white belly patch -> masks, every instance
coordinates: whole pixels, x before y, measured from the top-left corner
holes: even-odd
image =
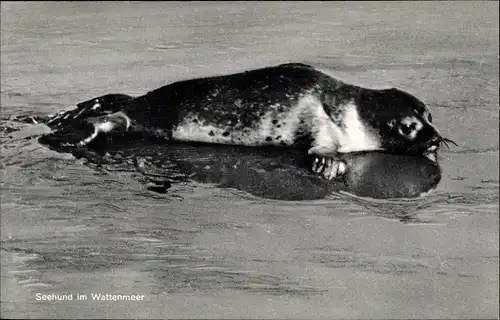
[[[269,106],[267,111],[252,128],[225,127],[207,123],[193,115],[174,128],[172,135],[173,140],[254,146],[269,145],[291,146],[296,140],[298,130],[306,131],[314,140],[313,145],[339,152],[348,152],[380,149],[380,142],[378,137],[372,133],[360,119],[355,104],[349,104],[341,108],[345,111],[342,115],[342,127],[337,126],[327,114],[320,101],[312,95],[307,94],[299,98],[294,106],[286,107],[285,111],[277,112],[279,104]]]
[[[347,152],[379,150],[381,150],[381,145],[380,138],[369,129],[360,119],[359,114],[355,105],[351,103],[345,106],[345,111],[342,121],[345,127],[339,135],[339,147],[338,152],[344,153]]]
[[[329,150],[344,153],[359,151],[379,150],[381,147],[380,138],[370,130],[365,123],[362,122],[356,107],[353,103],[349,103],[343,106],[339,106],[342,110],[339,121],[342,125],[337,125],[327,114],[321,102],[311,96],[305,96],[299,103],[302,107],[304,115],[304,119],[309,120],[305,123],[309,127],[314,138],[313,147],[320,149]]]
[[[182,123],[175,127],[172,133],[173,140],[204,142],[211,143],[232,144],[251,146],[262,146],[266,145],[287,146],[291,146],[295,141],[297,128],[300,124],[300,115],[297,108],[289,108],[285,111],[279,112],[277,110],[280,104],[275,104],[270,106],[268,111],[260,118],[259,122],[251,127],[231,127],[217,126],[212,124],[206,123],[194,116],[184,120]]]

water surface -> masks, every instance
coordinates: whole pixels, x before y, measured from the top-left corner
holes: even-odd
[[[264,199],[239,190],[198,182],[174,185],[165,196],[148,191],[135,172],[102,172],[84,164],[83,160],[49,150],[30,137],[48,130],[40,125],[25,125],[15,132],[2,131],[1,235],[2,239],[2,317],[51,318],[243,318],[498,318],[498,192],[499,188],[498,79],[498,2],[389,2],[385,3],[323,2],[219,2],[105,3],[1,2],[1,107],[2,128],[15,125],[7,118],[22,114],[44,115],[71,108],[77,103],[115,91],[136,96],[175,80],[234,72],[297,60],[315,65],[349,82],[372,87],[396,86],[424,99],[443,135],[459,142],[459,147],[441,152],[442,179],[436,191],[424,199],[395,203],[346,197],[299,201]],[[36,293],[94,293],[145,294],[144,302],[99,301],[36,301]],[[393,206],[403,206],[418,218],[405,223],[391,213]]]

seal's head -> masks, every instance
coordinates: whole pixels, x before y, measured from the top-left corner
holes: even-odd
[[[398,154],[423,155],[435,154],[442,144],[448,146],[448,142],[456,145],[456,143],[442,136],[432,122],[432,116],[425,104],[415,97],[410,94],[395,88],[379,90],[363,89],[358,97],[357,105],[361,116],[380,136],[382,149]]]

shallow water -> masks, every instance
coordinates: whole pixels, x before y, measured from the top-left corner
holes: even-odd
[[[2,132],[1,236],[2,240],[2,317],[39,318],[234,318],[498,318],[498,195],[499,191],[498,2],[422,3],[279,3],[144,3],[1,3],[1,111],[2,127],[13,125],[5,118],[23,114],[44,115],[73,107],[78,102],[113,92],[138,95],[172,81],[233,72],[291,61],[302,61],[328,70],[338,78],[369,87],[397,86],[425,100],[443,134],[459,143],[459,147],[441,151],[442,179],[435,192],[422,199],[392,203],[345,196],[303,201],[266,200],[241,190],[194,182],[174,185],[166,196],[148,191],[134,172],[102,172],[69,155],[53,152],[30,137],[48,130],[41,125],[22,126],[18,132]],[[90,292],[145,295],[144,302],[90,301]],[[36,293],[89,294],[89,301],[37,301]],[[411,208],[417,219],[404,223],[390,211],[396,206]]]

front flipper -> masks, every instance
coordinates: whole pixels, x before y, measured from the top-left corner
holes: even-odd
[[[347,167],[346,163],[338,158],[337,153],[331,150],[327,150],[318,147],[314,147],[309,149],[308,153],[312,158],[312,171],[317,174],[322,176],[328,180],[337,179],[343,176],[347,171]]]
[[[71,121],[61,128],[55,130],[49,134],[40,138],[41,143],[59,146],[70,146],[79,147],[84,146],[90,143],[101,133],[117,132],[116,133],[127,131],[130,128],[131,124],[129,117],[122,112],[117,112],[105,116],[93,117]]]

